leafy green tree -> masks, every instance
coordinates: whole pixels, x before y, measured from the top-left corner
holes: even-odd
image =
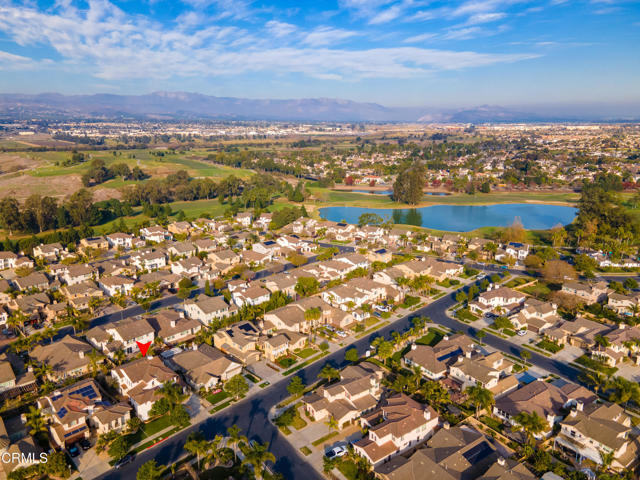
[[[357,349],[355,347],[347,350],[346,349],[345,355],[345,359],[346,361],[354,363],[358,361],[359,357]]]
[[[259,480],[263,478],[263,474],[266,462],[270,462],[274,463],[276,460],[274,455],[268,450],[269,446],[268,442],[263,443],[265,444],[255,443],[253,446],[248,452],[243,460],[243,464],[249,464],[253,466],[255,477]]]
[[[306,387],[301,378],[301,377],[297,376],[293,376],[288,386],[287,385],[287,390],[290,395],[301,395]]]
[[[189,425],[190,421],[190,417],[184,405],[183,404],[179,404],[171,408],[170,417],[173,424],[179,426],[184,426]]]
[[[241,434],[240,428],[235,424],[227,429],[228,441],[232,448],[234,453],[234,460],[237,460],[237,448],[240,443],[247,443],[248,441],[247,437]]]
[[[424,164],[416,164],[397,174],[396,180],[393,185],[393,194],[392,196],[395,201],[414,205],[419,203],[423,197],[423,190],[426,180],[426,174]]]
[[[534,444],[535,442],[535,436],[540,434],[550,429],[548,422],[536,412],[529,413],[525,411],[522,411],[515,416],[514,419],[516,423],[514,430],[522,429],[526,432],[529,443]]]
[[[469,400],[475,407],[476,412],[475,415],[477,419],[480,409],[486,409],[491,416],[490,409],[495,403],[494,397],[491,391],[479,384],[478,385],[467,387],[466,391]]]
[[[325,365],[319,373],[318,376],[319,378],[323,378],[330,382],[335,379],[338,379],[340,376],[339,371],[329,365],[330,364],[325,364]]]
[[[162,478],[162,473],[164,469],[162,466],[157,465],[156,461],[152,459],[148,461],[141,465],[136,475],[136,480],[158,480]]]
[[[130,438],[129,436],[124,435],[118,437],[114,440],[111,443],[108,450],[108,453],[111,458],[117,461],[122,459],[128,452],[131,447]]]
[[[225,382],[224,386],[224,390],[235,398],[237,399],[244,395],[248,392],[249,388],[246,381],[242,375],[239,374],[234,376]]]
[[[300,277],[297,282],[295,286],[295,290],[300,296],[305,297],[315,294],[319,288],[319,283],[317,279],[313,277]]]

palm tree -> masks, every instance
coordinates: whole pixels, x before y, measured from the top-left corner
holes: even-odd
[[[117,350],[114,354],[114,359],[117,365],[121,365],[126,359],[126,353],[121,349]]]
[[[615,454],[614,451],[605,452],[601,450],[598,452],[600,453],[601,463],[601,469],[603,473],[607,471],[615,458]]]
[[[325,364],[325,365],[318,375],[319,378],[323,378],[330,382],[334,379],[336,379],[340,377],[340,375],[338,371],[330,365],[329,364]]]
[[[247,437],[241,434],[240,428],[235,424],[227,429],[227,433],[229,437],[229,443],[231,443],[234,454],[234,460],[237,460],[237,452],[236,450],[240,442],[247,443],[248,441]]]
[[[438,410],[444,405],[450,404],[451,402],[449,391],[438,382],[434,381],[427,381],[421,389],[421,393],[426,400]]]
[[[529,443],[533,445],[535,442],[535,435],[536,435],[549,430],[549,424],[544,418],[540,417],[538,413],[534,411],[531,414],[525,411],[524,411],[517,414],[514,418],[516,424],[513,429],[516,430],[524,430],[527,436]]]
[[[49,339],[49,343],[52,343],[52,338],[56,335],[57,331],[53,328],[51,327],[47,327],[42,334],[43,338],[45,338]]]
[[[223,440],[223,436],[218,434],[214,438],[209,444],[209,452],[205,458],[205,468],[209,468],[212,461],[215,465],[228,462],[229,460],[228,453],[228,449],[224,448],[219,448]]]
[[[47,421],[41,410],[33,406],[29,406],[29,410],[26,414],[26,425],[30,427],[29,434],[33,436],[44,433],[44,434],[48,433]]]
[[[102,356],[94,349],[93,349],[88,353],[89,363],[89,368],[91,372],[92,377],[95,377],[97,375],[99,368],[99,362],[102,358]]]
[[[468,396],[470,401],[474,404],[476,412],[475,415],[477,419],[479,414],[480,409],[486,409],[490,416],[491,415],[490,408],[495,402],[492,392],[485,388],[479,383],[474,386],[467,387],[466,392]]]
[[[601,389],[606,390],[608,386],[609,382],[607,376],[600,372],[594,371],[588,371],[581,375],[581,380],[591,386],[596,394],[597,396]]]
[[[333,416],[332,414],[325,423],[329,428],[331,430],[339,430],[339,425],[338,423]]]
[[[616,377],[613,383],[613,391],[610,398],[613,401],[619,404],[624,404],[624,409],[626,410],[629,401],[632,400],[637,403],[640,402],[640,388],[637,383],[632,382],[622,377]]]
[[[21,332],[20,328],[25,325],[23,324],[27,319],[25,315],[20,311],[16,311],[9,316],[7,320],[7,325],[13,328],[16,335]]]
[[[184,400],[185,396],[180,386],[167,380],[161,387],[156,390],[156,395],[160,395],[165,398],[172,407],[173,407],[179,404]]]
[[[44,381],[44,379],[48,378],[49,374],[53,373],[53,368],[48,364],[44,362],[35,367],[34,370],[36,377]]]
[[[256,443],[250,450],[243,461],[243,464],[251,464],[254,468],[254,474],[257,479],[262,479],[263,477],[264,466],[267,461],[275,462],[275,457],[272,453],[268,451],[269,443],[265,442],[264,444]]]
[[[196,455],[197,459],[197,464],[196,470],[200,470],[201,465],[200,461],[201,455],[206,455],[210,448],[209,442],[206,441],[200,432],[194,432],[189,435],[184,446],[185,450],[189,451],[191,453]]]

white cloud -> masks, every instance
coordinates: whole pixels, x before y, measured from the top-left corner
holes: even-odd
[[[474,25],[492,22],[503,19],[507,14],[500,12],[492,12],[490,13],[478,13],[473,15],[468,18],[465,24],[470,25]]]
[[[231,76],[252,72],[266,72],[278,74],[296,73],[323,79],[402,78],[423,75],[434,71],[471,68],[529,59],[538,56],[529,54],[487,54],[470,51],[439,50],[405,46],[386,48],[336,48],[336,44],[359,33],[325,26],[306,32],[295,32],[303,40],[301,45],[290,45],[273,37],[258,37],[241,28],[217,25],[208,20],[198,27],[194,17],[184,17],[182,23],[174,28],[139,16],[129,16],[106,0],[90,0],[87,10],[62,7],[44,12],[10,4],[0,4],[0,32],[22,46],[50,46],[63,58],[54,66],[88,74],[107,81],[138,79],[159,80],[173,78]],[[3,53],[4,62],[21,62],[21,57]],[[283,31],[283,25],[270,24],[277,31]]]
[[[279,38],[285,37],[295,32],[298,28],[294,25],[289,23],[273,20],[266,22],[265,27],[274,37]]]
[[[305,44],[313,46],[321,46],[339,43],[344,40],[358,35],[356,32],[336,28],[325,26],[321,26],[308,33],[301,41]]]
[[[404,43],[419,43],[424,41],[427,40],[435,38],[437,35],[433,33],[423,33],[425,34],[420,34],[406,38],[403,42]]]

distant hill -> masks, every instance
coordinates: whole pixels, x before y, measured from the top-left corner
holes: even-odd
[[[580,107],[560,111],[560,107],[549,107],[536,113],[524,108],[515,109],[496,106],[486,106],[458,109],[443,109],[424,107],[388,107],[375,103],[365,103],[339,99],[317,98],[284,100],[219,97],[187,92],[156,92],[143,95],[125,95],[103,94],[68,96],[56,93],[46,93],[33,95],[19,94],[0,94],[0,118],[47,118],[51,119],[68,118],[174,120],[267,120],[271,121],[404,122],[446,122],[469,123],[559,121],[591,121],[636,120],[640,118],[640,106],[625,106],[624,115],[616,114],[618,110]]]

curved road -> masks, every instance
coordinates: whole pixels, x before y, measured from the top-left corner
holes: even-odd
[[[314,470],[269,420],[268,415],[269,410],[289,395],[286,389],[290,379],[286,378],[270,386],[250,397],[234,404],[199,424],[193,425],[155,447],[139,454],[133,462],[116,471],[112,470],[99,477],[100,480],[114,480],[124,478],[134,478],[139,466],[151,459],[155,459],[158,463],[169,464],[176,462],[184,453],[183,446],[187,437],[192,431],[199,430],[210,440],[217,434],[225,434],[227,427],[237,424],[248,438],[270,443],[270,449],[277,458],[275,469],[283,474],[285,478],[303,478],[307,480],[323,479],[319,473]],[[315,381],[320,370],[327,362],[338,368],[345,366],[344,353],[347,348],[356,347],[361,356],[368,349],[372,339],[378,336],[389,338],[392,331],[403,331],[411,327],[411,319],[418,316],[429,316],[433,322],[473,336],[476,330],[468,325],[448,317],[445,311],[456,303],[453,293],[432,303],[351,344],[319,361],[304,368],[296,373],[307,384]],[[530,363],[547,371],[576,382],[580,371],[566,364],[531,351]],[[485,344],[507,353],[518,355],[520,348],[504,339],[489,334],[482,340]]]

